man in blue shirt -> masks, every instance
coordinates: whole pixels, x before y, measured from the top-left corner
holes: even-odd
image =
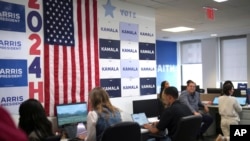
[[[202,123],[199,135],[198,136],[202,137],[204,132],[208,129],[211,124],[212,124],[213,120],[212,116],[209,113],[209,108],[201,102],[200,97],[199,91],[198,93],[196,90],[196,84],[192,80],[188,80],[190,81],[187,81],[187,89],[181,92],[181,95],[179,97],[180,102],[187,105],[194,115],[201,115],[202,117]],[[199,108],[203,108],[205,110],[203,111],[199,111]]]

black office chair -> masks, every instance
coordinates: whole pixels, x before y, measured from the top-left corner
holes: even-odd
[[[177,130],[175,134],[172,138],[173,138],[172,141],[195,141],[198,133],[199,133],[200,127],[201,127],[202,117],[200,116],[194,115],[190,115],[192,116],[186,116],[181,118],[177,126]]]
[[[101,141],[141,141],[141,133],[139,124],[135,122],[125,121],[127,122],[121,122],[113,125],[109,127],[104,131],[100,140]]]
[[[196,141],[196,138],[199,132],[202,120],[202,118],[201,116],[193,115],[189,115],[191,116],[186,116],[181,118],[177,126],[177,130],[175,134],[172,137],[172,141]],[[155,141],[160,141],[160,140],[165,138],[165,136],[161,135],[149,134],[150,139],[151,138],[155,138],[157,140]]]
[[[45,141],[60,141],[61,140],[61,136],[55,135],[57,136],[50,136],[42,140]]]

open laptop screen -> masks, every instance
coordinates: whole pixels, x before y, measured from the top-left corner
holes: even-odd
[[[246,97],[236,97],[236,98],[239,103],[239,104],[243,106],[244,105],[246,105]]]
[[[246,105],[246,97],[236,97],[237,100],[239,104],[243,106],[244,105]],[[218,102],[219,97],[215,97],[212,104],[214,105],[218,105],[219,101]]]
[[[141,126],[143,126],[145,124],[149,123],[149,122],[145,114],[146,113],[138,113],[134,114],[131,114],[132,119],[135,123],[136,122]]]
[[[214,97],[214,99],[212,103],[214,105],[218,105],[219,101],[218,102],[219,97]]]

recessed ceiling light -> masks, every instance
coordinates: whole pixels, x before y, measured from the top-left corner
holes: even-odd
[[[214,1],[219,3],[222,2],[229,1],[227,0],[214,0]]]
[[[195,30],[194,28],[184,27],[181,26],[179,27],[170,28],[166,29],[162,29],[162,31],[175,32],[182,32],[186,31]]]
[[[218,34],[212,34],[209,36],[214,37],[218,36],[216,35]]]

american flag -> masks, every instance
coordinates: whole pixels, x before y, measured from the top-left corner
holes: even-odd
[[[44,66],[45,76],[44,80],[45,94],[45,101],[44,105],[46,111],[49,116],[55,115],[55,106],[58,104],[81,102],[87,101],[89,91],[94,87],[99,85],[99,66],[98,39],[97,16],[97,0],[43,0],[44,16]]]

